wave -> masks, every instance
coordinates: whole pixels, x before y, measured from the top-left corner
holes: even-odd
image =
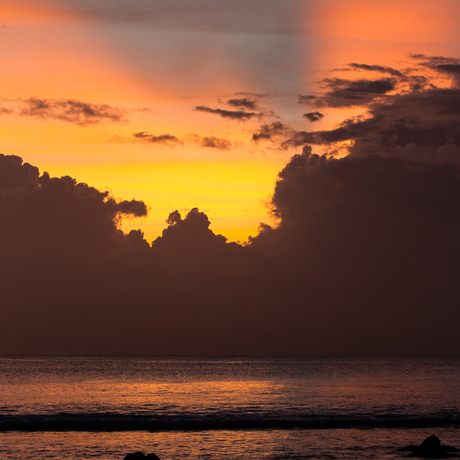
[[[226,417],[210,415],[182,414],[178,416],[170,416],[154,417],[150,415],[107,413],[58,413],[56,414],[7,415],[0,416],[0,432],[11,431],[96,431],[100,432],[121,431],[198,431],[221,430],[312,429],[379,428],[460,428],[460,417],[458,413],[452,414],[422,416],[405,415],[383,415],[378,417],[369,415],[347,416],[332,416],[310,415],[302,417],[256,417],[252,416]]]

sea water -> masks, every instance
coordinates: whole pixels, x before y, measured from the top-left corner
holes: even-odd
[[[393,459],[408,456],[398,448],[408,444],[419,444],[427,435],[436,434],[443,443],[460,447],[460,357],[116,357],[0,357],[0,459],[121,459],[129,452],[155,453],[162,459]]]

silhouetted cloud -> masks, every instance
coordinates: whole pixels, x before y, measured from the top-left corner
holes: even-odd
[[[436,87],[436,75],[422,75],[414,73],[421,70],[412,69],[413,74],[408,77],[404,76],[400,78],[401,89],[392,94],[385,94],[384,99],[360,99],[359,91],[350,96],[358,98],[352,103],[368,108],[365,116],[347,119],[334,129],[319,131],[293,131],[289,138],[282,140],[281,147],[285,148],[312,144],[328,146],[333,153],[335,143],[349,141],[348,154],[363,157],[371,154],[388,157],[401,158],[437,163],[451,163],[460,164],[460,108],[460,90],[455,84],[450,87]],[[436,72],[449,75],[454,83],[457,77],[453,58],[429,57],[422,55],[415,55],[416,59]],[[369,89],[369,85],[358,79],[355,85],[347,80],[327,79],[326,88],[342,86],[338,96],[347,98],[350,89]],[[313,105],[322,106],[341,105],[330,102],[337,99],[336,89],[311,98],[307,97],[303,102],[313,101]],[[379,83],[376,88],[370,84],[374,91],[385,91],[385,84],[381,88]],[[392,80],[388,87],[397,87],[398,83]]]
[[[252,112],[246,112],[241,110],[237,111],[226,110],[220,109],[213,109],[209,107],[205,106],[196,106],[194,110],[198,111],[214,114],[221,116],[223,118],[227,118],[241,121],[245,121],[255,117],[260,117],[261,115],[260,113]]]
[[[315,111],[315,112],[304,113],[303,117],[307,119],[308,121],[313,122],[318,121],[325,116],[323,114],[319,112]]]
[[[236,98],[227,100],[227,104],[232,106],[238,108],[253,110],[257,110],[257,101],[254,99],[249,98],[245,97],[247,98]]]
[[[292,135],[292,129],[287,125],[277,121],[269,124],[263,124],[257,131],[252,134],[252,140],[256,142],[263,140],[268,140],[273,141],[281,138],[283,139],[288,136]]]
[[[22,101],[23,108],[20,111],[20,115],[33,117],[57,119],[82,126],[99,123],[104,121],[117,122],[123,121],[126,113],[125,110],[105,104],[98,104],[88,103],[76,100],[48,99],[41,99],[34,97]]]
[[[310,104],[315,102],[318,97],[319,96],[311,95],[299,95],[298,98],[298,102],[302,104]]]
[[[170,214],[167,220],[168,227],[162,232],[162,236],[157,238],[154,242],[155,249],[159,249],[168,247],[175,252],[181,252],[185,250],[199,250],[201,246],[205,247],[209,244],[214,245],[222,245],[226,243],[226,238],[221,235],[215,235],[209,227],[210,222],[207,216],[196,208],[194,208],[187,213],[186,217],[182,219],[180,212],[176,210]]]
[[[214,136],[206,136],[208,137],[203,137],[201,140],[201,146],[204,147],[215,148],[221,150],[230,150],[232,146],[232,144],[229,140],[221,138],[218,138]]]
[[[170,134],[166,134],[156,135],[145,132],[137,132],[132,134],[136,138],[146,142],[164,144],[180,144],[183,142],[175,136]]]
[[[18,157],[0,155],[0,191],[1,195],[0,212],[2,219],[0,234],[0,243],[8,253],[19,248],[30,253],[49,254],[60,252],[63,258],[70,254],[77,256],[88,257],[112,247],[117,241],[122,242],[124,236],[117,228],[117,222],[124,216],[140,217],[147,215],[147,207],[141,200],[117,201],[105,192],[101,192],[68,176],[53,179],[46,173],[40,175],[37,168],[25,163]]]
[[[458,335],[460,292],[460,173],[460,90],[456,85],[456,72],[435,66],[456,64],[425,56],[411,76],[398,77],[393,91],[373,88],[380,97],[360,99],[365,115],[349,119],[330,130],[297,132],[282,121],[264,124],[252,134],[254,142],[267,141],[281,146],[302,146],[302,152],[293,156],[280,173],[269,205],[278,225],[261,224],[259,233],[245,245],[227,242],[225,237],[212,231],[209,216],[195,207],[183,215],[177,210],[170,214],[163,233],[149,246],[140,230],[123,233],[118,226],[122,217],[145,216],[148,207],[141,201],[119,201],[98,190],[69,177],[53,178],[15,156],[0,156],[0,276],[2,287],[1,353],[138,354],[460,354]],[[328,156],[338,143],[346,141],[345,157]],[[427,83],[415,90],[412,77],[424,77]],[[345,83],[342,88],[365,88],[360,78],[356,86]],[[312,154],[312,145],[326,151],[325,155]],[[314,99],[330,98],[331,87]],[[140,132],[137,138],[148,141],[150,133]],[[190,142],[202,142],[207,138],[195,135]]]
[[[403,73],[396,69],[386,66],[372,65],[353,63],[351,63],[347,65],[354,69],[358,69],[362,70],[373,71],[381,73],[387,73],[391,75],[399,77],[403,77],[404,75]]]
[[[421,54],[414,54],[410,56],[414,59],[421,61],[421,64],[434,70],[438,72],[443,73],[449,75],[453,77],[453,81],[457,87],[460,86],[460,59],[455,58],[451,57],[433,56],[428,56]]]
[[[396,158],[377,157],[329,159],[312,154],[306,146],[303,154],[294,156],[280,174],[272,200],[273,212],[279,219],[278,227],[262,226],[260,234],[251,241],[264,254],[270,253],[278,265],[278,270],[285,273],[286,290],[290,292],[284,304],[294,306],[299,327],[308,336],[312,335],[310,344],[314,351],[326,350],[336,340],[353,352],[372,349],[374,353],[396,353],[399,348],[413,354],[425,337],[429,344],[425,350],[437,353],[441,350],[456,350],[454,329],[449,323],[460,319],[456,304],[460,299],[460,290],[453,275],[460,269],[460,243],[456,235],[460,229],[460,180],[457,168],[450,165],[436,165]]]
[[[309,98],[308,96],[301,96],[298,100],[304,103],[309,102],[318,107],[339,107],[356,106],[369,103],[375,99],[384,95],[394,90],[396,85],[396,79],[388,78],[373,80],[362,79],[358,80],[352,80],[336,78],[327,78],[322,80],[322,86],[328,90],[320,97]]]
[[[0,107],[0,116],[4,115],[8,115],[13,113],[13,110],[10,109],[5,107]]]
[[[439,56],[430,56],[423,54],[412,54],[409,56],[413,59],[420,61],[424,65],[436,69],[440,66],[449,65],[456,65],[460,63],[460,59],[451,57]]]
[[[460,151],[459,146],[460,134],[460,89],[453,89],[437,88],[429,90],[394,96],[382,103],[373,104],[366,119],[354,118],[345,121],[338,127],[329,131],[295,132],[283,146],[300,146],[306,144],[324,144],[328,145],[346,140],[354,141],[349,148],[349,154],[363,156],[371,154],[396,157],[408,157],[433,162],[460,162]]]

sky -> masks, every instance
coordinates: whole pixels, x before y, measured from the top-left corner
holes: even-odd
[[[457,0],[387,0],[287,0],[131,0],[47,0],[0,1],[2,45],[0,111],[1,148],[0,167],[0,248],[3,254],[4,320],[1,325],[0,353],[93,354],[459,354],[460,346],[454,326],[460,318],[459,263],[460,197],[460,113],[460,5]]]

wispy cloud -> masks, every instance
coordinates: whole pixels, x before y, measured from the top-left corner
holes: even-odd
[[[234,120],[245,121],[255,117],[260,117],[261,115],[260,113],[252,112],[248,112],[241,110],[236,111],[220,109],[215,109],[205,106],[196,106],[194,110],[207,113],[215,114],[222,117],[222,118],[226,118]]]
[[[35,97],[31,97],[20,102],[22,106],[19,113],[22,116],[55,119],[64,121],[82,126],[104,122],[120,122],[125,120],[126,110],[105,104],[96,104],[70,99],[42,99]]]
[[[254,99],[249,98],[245,97],[247,98],[235,98],[227,100],[227,104],[232,106],[238,108],[253,110],[257,110],[257,101]]]
[[[151,143],[172,145],[170,144],[182,144],[183,142],[173,135],[169,134],[163,134],[157,135],[146,132],[137,132],[132,134],[135,138],[143,141]]]
[[[232,148],[232,144],[229,140],[221,138],[218,138],[214,136],[206,136],[201,139],[201,146],[203,147],[214,148],[220,150],[229,150]]]

